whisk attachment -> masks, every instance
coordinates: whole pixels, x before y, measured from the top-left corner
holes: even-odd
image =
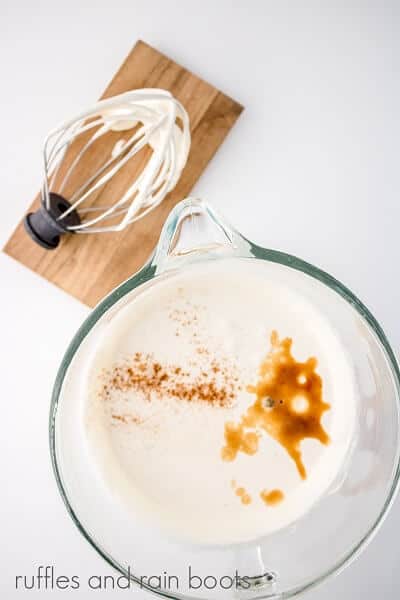
[[[66,233],[95,233],[120,231],[130,224],[146,215],[163,201],[164,197],[174,188],[187,161],[190,145],[189,119],[185,109],[168,91],[159,89],[141,89],[127,92],[99,102],[73,119],[65,122],[47,136],[44,146],[44,178],[41,194],[41,207],[35,212],[27,215],[24,222],[25,228],[32,239],[46,249],[57,248],[61,236]],[[124,167],[124,181],[132,158],[147,147],[147,160],[139,173],[135,170],[136,174],[119,196],[105,205],[101,198],[99,206],[98,199],[111,179]],[[97,151],[106,159],[82,180],[81,160]],[[102,146],[104,136],[108,136],[108,141]],[[68,161],[62,163],[69,150]],[[113,146],[109,152],[110,140]]]

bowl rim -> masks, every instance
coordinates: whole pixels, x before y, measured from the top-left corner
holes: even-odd
[[[141,580],[139,576],[129,572],[99,545],[84,527],[69,500],[58,463],[56,445],[56,422],[58,406],[63,383],[70,364],[82,342],[97,322],[109,309],[130,292],[139,286],[159,276],[155,259],[156,252],[140,270],[105,297],[93,310],[85,320],[71,341],[64,355],[56,376],[51,399],[49,422],[49,438],[51,461],[54,474],[59,492],[70,516],[81,534],[105,561],[121,574],[127,576],[140,587],[160,597],[176,600],[205,600],[202,598],[153,588]],[[400,369],[398,361],[382,328],[369,310],[350,289],[325,271],[293,255],[279,251],[261,247],[242,237],[241,239],[248,245],[247,251],[234,254],[234,258],[245,258],[273,262],[303,273],[327,286],[350,304],[372,329],[382,346],[391,369],[396,390],[398,427],[400,423]],[[254,599],[289,599],[314,587],[334,575],[338,574],[354,560],[358,557],[375,535],[386,517],[399,489],[400,475],[400,448],[393,466],[392,481],[385,501],[376,519],[363,537],[329,569],[294,588],[275,594],[266,592],[264,596],[261,590],[255,591]],[[199,260],[226,260],[222,257],[204,256]]]

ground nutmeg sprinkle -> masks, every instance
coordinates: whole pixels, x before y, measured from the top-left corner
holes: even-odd
[[[153,395],[170,397],[187,402],[205,402],[213,406],[226,408],[232,406],[236,397],[237,387],[237,378],[232,369],[214,359],[209,362],[208,368],[202,368],[196,376],[190,373],[179,365],[165,364],[156,361],[152,355],[137,352],[132,358],[114,366],[110,369],[103,370],[101,374],[102,384],[101,394],[105,401],[113,391],[123,391],[136,390],[146,397],[150,402]]]

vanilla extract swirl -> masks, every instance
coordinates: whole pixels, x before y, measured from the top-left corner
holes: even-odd
[[[284,447],[295,463],[299,474],[303,480],[308,476],[302,458],[300,444],[304,439],[314,439],[325,445],[329,443],[329,437],[321,423],[323,414],[330,409],[330,405],[324,402],[322,392],[322,379],[316,371],[317,360],[314,356],[303,362],[296,361],[291,352],[292,338],[286,338],[280,341],[277,331],[271,333],[271,349],[260,367],[258,380],[255,385],[248,385],[247,390],[256,396],[254,403],[250,405],[238,423],[228,422],[225,426],[225,444],[222,450],[222,459],[232,462],[240,451],[251,456],[258,451],[260,431],[262,429]]]

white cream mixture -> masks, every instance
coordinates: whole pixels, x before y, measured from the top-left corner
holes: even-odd
[[[242,542],[266,535],[296,521],[324,494],[342,466],[349,448],[354,426],[355,408],[353,376],[345,349],[322,314],[297,292],[265,273],[262,264],[233,260],[200,265],[159,281],[140,294],[109,322],[94,358],[87,384],[86,431],[91,454],[102,477],[118,502],[123,502],[149,522],[173,536],[194,542],[218,544]],[[305,361],[311,356],[318,360],[317,372],[323,380],[323,400],[332,407],[324,413],[321,424],[331,439],[327,446],[312,438],[301,442],[302,460],[307,471],[307,479],[301,479],[295,463],[281,444],[262,430],[258,431],[259,449],[253,456],[240,451],[231,462],[222,459],[225,423],[237,423],[256,397],[246,387],[257,382],[260,365],[270,349],[270,335],[275,329],[281,338],[290,337],[293,341],[292,352],[297,361]],[[282,492],[283,499],[273,505],[266,504],[259,495],[262,490]]]

